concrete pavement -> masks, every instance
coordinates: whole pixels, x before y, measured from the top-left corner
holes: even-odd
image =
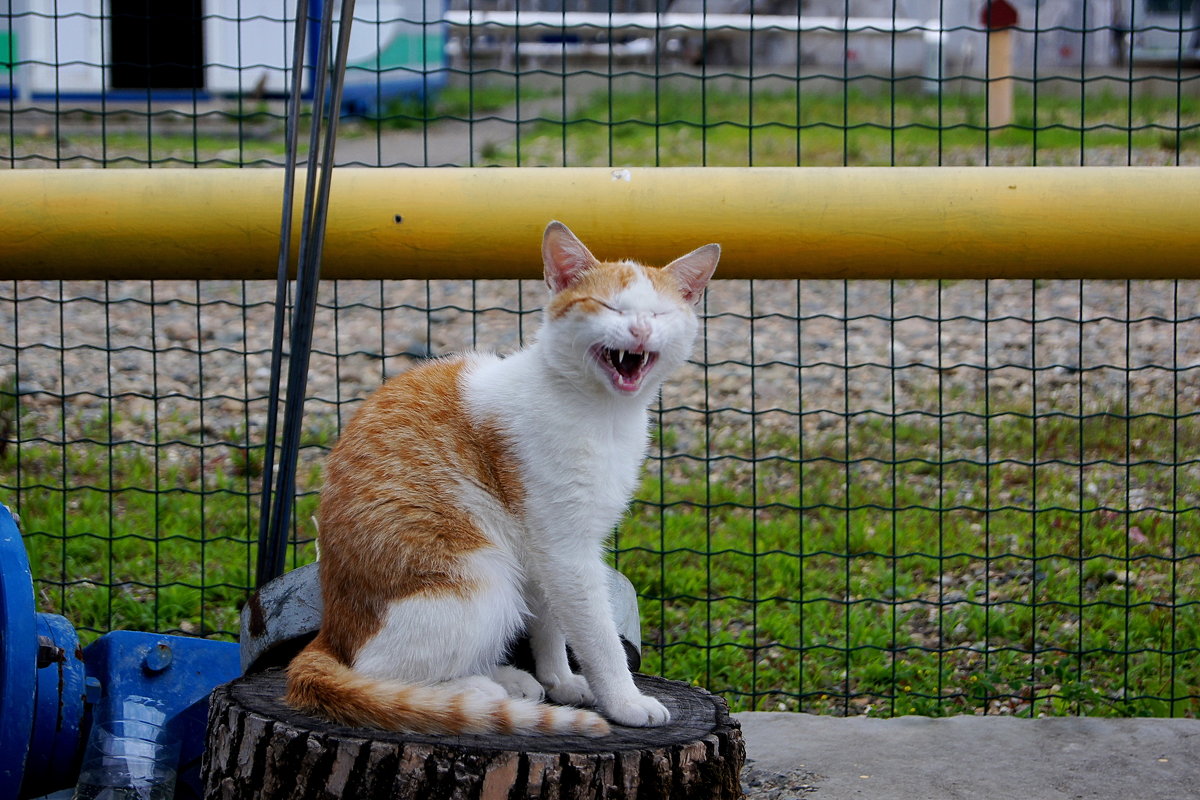
[[[1088,800],[1095,798],[1130,800],[1169,800],[1200,797],[1200,719],[1111,719],[1066,717],[1035,719],[960,716],[944,718],[904,717],[892,719],[826,717],[801,714],[755,712],[734,714],[742,725],[749,759],[742,781],[749,786],[748,797],[775,800],[787,798],[902,800],[948,800],[990,798],[1019,798],[1023,800]]]

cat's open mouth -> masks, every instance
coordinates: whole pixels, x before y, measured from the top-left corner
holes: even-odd
[[[612,384],[618,391],[630,393],[635,392],[640,388],[642,380],[657,359],[657,353],[645,351],[634,351],[610,348],[597,345],[592,348],[592,354],[609,377]]]

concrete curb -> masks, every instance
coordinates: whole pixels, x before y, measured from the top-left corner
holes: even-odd
[[[1034,719],[962,716],[942,718],[906,717],[891,719],[825,717],[801,714],[753,712],[733,715],[742,723],[749,761],[743,776],[750,797],[899,800],[948,800],[990,798],[1045,800],[1200,798],[1200,719],[1111,719],[1067,717]]]

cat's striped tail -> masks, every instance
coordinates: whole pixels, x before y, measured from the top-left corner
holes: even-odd
[[[328,653],[311,644],[294,658],[287,670],[287,692],[284,700],[294,708],[349,726],[434,734],[577,734],[596,738],[610,732],[609,724],[595,712],[515,698],[490,699],[477,692],[434,686],[406,684],[372,678],[356,672]]]

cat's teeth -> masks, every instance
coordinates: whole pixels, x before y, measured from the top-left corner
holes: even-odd
[[[619,364],[623,363],[626,355],[626,350],[618,350],[617,352],[616,363]]]

